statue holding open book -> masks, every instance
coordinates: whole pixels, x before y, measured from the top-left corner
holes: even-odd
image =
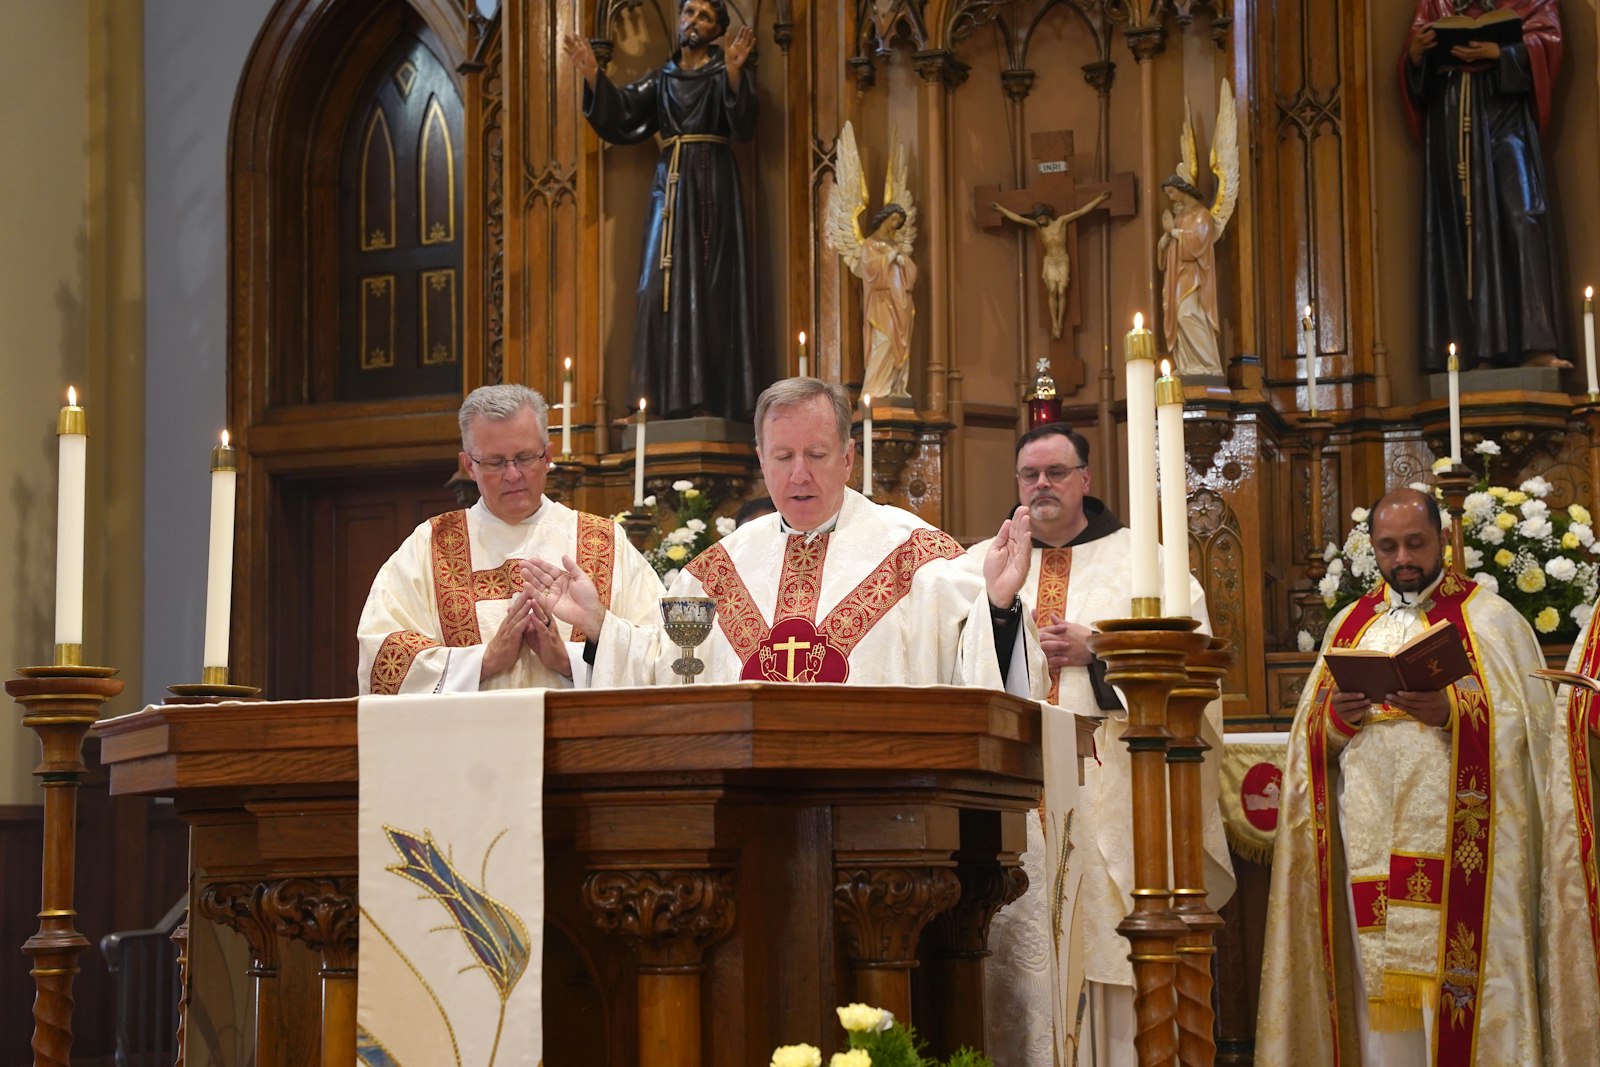
[[[1448,343],[1458,344],[1463,369],[1523,365],[1566,367],[1557,295],[1556,224],[1545,175],[1540,136],[1550,117],[1563,44],[1557,0],[1418,0],[1400,61],[1402,98],[1412,133],[1422,144],[1424,161],[1422,280],[1424,287],[1422,362],[1427,371],[1446,370]]]

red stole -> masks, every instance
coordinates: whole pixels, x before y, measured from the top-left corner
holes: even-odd
[[[1429,624],[1448,618],[1462,635],[1473,671],[1450,688],[1452,708],[1452,798],[1448,821],[1450,850],[1442,866],[1443,885],[1429,893],[1440,901],[1439,1009],[1435,1025],[1433,1063],[1472,1064],[1489,897],[1494,826],[1492,706],[1483,678],[1476,638],[1467,620],[1466,605],[1478,588],[1475,582],[1448,571],[1433,595],[1433,607],[1425,614]],[[1330,849],[1341,846],[1332,839],[1329,813],[1332,802],[1327,741],[1329,728],[1351,737],[1355,733],[1330,708],[1334,684],[1325,666],[1319,667],[1307,726],[1313,826],[1316,845],[1320,931],[1328,992],[1328,1020],[1338,1063],[1337,1037],[1339,1012],[1336,993],[1333,909],[1342,905],[1343,886],[1333,886]],[[1377,589],[1355,603],[1337,630],[1331,647],[1354,647],[1377,616],[1379,604],[1387,604],[1387,586],[1381,582]],[[1417,875],[1405,857],[1391,856],[1391,877],[1381,890],[1388,900],[1410,894],[1405,874]],[[1356,921],[1381,926],[1384,909],[1362,909]]]
[[[1592,690],[1570,686],[1566,726],[1575,813],[1580,847],[1580,857],[1588,906],[1588,930],[1597,958],[1600,962],[1600,886],[1597,882],[1593,802],[1589,754],[1592,731],[1600,721],[1600,701]],[[1590,624],[1584,649],[1576,672],[1592,678],[1600,671],[1600,619],[1593,619]]]
[[[700,581],[707,595],[717,602],[717,623],[743,665],[740,679],[800,682],[844,682],[849,676],[849,658],[856,645],[910,591],[915,574],[925,564],[936,559],[956,559],[963,553],[957,541],[941,531],[926,528],[915,530],[819,622],[817,618],[824,560],[832,533],[809,539],[803,534],[788,535],[772,622],[768,623],[747,588],[725,548],[719,542],[700,554],[686,569]]]

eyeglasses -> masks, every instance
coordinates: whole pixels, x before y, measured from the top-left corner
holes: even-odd
[[[502,457],[495,457],[481,459],[468,453],[469,458],[482,469],[490,474],[499,475],[504,473],[508,465],[513,465],[523,474],[528,474],[547,458],[548,449],[537,453],[521,453],[509,459]]]
[[[1017,471],[1017,479],[1020,484],[1030,485],[1036,482],[1042,474],[1049,483],[1059,484],[1065,481],[1069,475],[1077,471],[1086,469],[1087,464],[1080,464],[1072,466],[1052,466],[1044,469],[1022,468]]]

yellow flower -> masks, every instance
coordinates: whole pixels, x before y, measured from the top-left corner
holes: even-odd
[[[1496,516],[1495,522],[1498,527],[1504,530],[1508,530],[1515,526],[1517,521],[1515,517],[1508,512],[1502,512]]]
[[[1561,541],[1561,547],[1569,550],[1578,548],[1580,543],[1576,535],[1569,531],[1563,534]]]
[[[1541,633],[1551,633],[1557,628],[1560,622],[1560,614],[1554,606],[1547,606],[1538,613],[1534,620],[1534,626]]]
[[[1509,492],[1505,487],[1499,486],[1493,486],[1487,489],[1487,493],[1491,496],[1500,499],[1504,499],[1508,496]]]
[[[1509,492],[1504,496],[1504,501],[1507,506],[1519,506],[1527,501],[1528,497],[1526,493],[1519,490]]]
[[[1546,582],[1543,570],[1537,566],[1533,566],[1519,573],[1516,580],[1517,588],[1525,593],[1535,593],[1545,588]]]
[[[684,499],[688,500],[697,498],[701,495],[701,491],[695,488],[690,488],[683,491],[682,495]]]
[[[1509,566],[1516,557],[1509,549],[1501,548],[1494,554],[1494,562],[1498,565],[1504,567]]]
[[[852,1032],[880,1032],[888,1029],[893,1022],[893,1015],[888,1011],[858,1002],[836,1009],[842,1028]]]
[[[1584,524],[1590,524],[1592,516],[1589,511],[1581,505],[1577,504],[1571,504],[1567,509],[1570,517],[1573,521]]]
[[[670,561],[677,562],[681,562],[687,557],[688,553],[687,548],[680,544],[675,544],[668,546],[665,550],[665,554]]]
[[[774,1051],[771,1058],[770,1067],[821,1067],[821,1052],[817,1047],[805,1044],[778,1047]]]
[[[854,1049],[847,1052],[836,1053],[831,1057],[829,1067],[872,1067],[872,1061],[866,1049]]]

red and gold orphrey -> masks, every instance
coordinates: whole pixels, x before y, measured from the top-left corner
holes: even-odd
[[[1600,961],[1600,879],[1597,867],[1592,780],[1590,772],[1590,749],[1592,733],[1600,723],[1600,701],[1594,691],[1581,687],[1570,688],[1566,724],[1574,807],[1587,903],[1587,928],[1596,957]],[[1584,648],[1577,668],[1579,673],[1591,678],[1600,676],[1600,619],[1590,626]]]
[[[956,559],[962,554],[959,544],[939,530],[919,529],[886,557],[818,623],[823,565],[831,533],[811,538],[797,534],[788,536],[773,621],[768,624],[725,549],[718,543],[699,556],[687,567],[717,604],[718,625],[742,664],[741,679],[804,682],[842,682],[848,678],[850,652],[885,615],[909,593],[916,571],[934,559]]]
[[[398,631],[387,636],[375,657],[371,679],[372,694],[397,694],[416,656],[427,649],[438,647],[466,647],[482,643],[477,616],[478,602],[511,599],[520,580],[518,558],[509,558],[496,568],[474,571],[471,565],[470,539],[465,510],[457,510],[431,518],[431,549],[434,586],[443,642],[413,631]],[[610,607],[615,547],[614,528],[610,520],[579,511],[577,515],[577,563],[593,581],[603,607]],[[582,642],[586,637],[575,628],[571,640]]]
[[[1438,906],[1440,911],[1439,1014],[1434,1034],[1435,1063],[1471,1063],[1476,1036],[1484,938],[1488,912],[1493,838],[1492,707],[1482,675],[1476,640],[1464,609],[1478,587],[1470,580],[1447,571],[1426,614],[1429,625],[1448,618],[1461,634],[1473,672],[1451,687],[1453,753],[1449,856],[1441,857],[1391,855],[1389,877],[1352,883],[1358,923],[1371,930],[1384,926],[1388,904],[1395,901]],[[1325,666],[1319,671],[1307,733],[1319,894],[1319,925],[1327,986],[1330,1033],[1338,1034],[1333,908],[1342,906],[1343,886],[1336,897],[1332,878],[1327,737],[1330,729],[1348,737],[1355,732],[1332,711],[1333,680]],[[1334,636],[1333,647],[1353,648],[1387,602],[1387,586],[1383,584],[1353,605]],[[1339,1062],[1338,1041],[1334,1036],[1334,1064]]]
[[[1072,551],[1070,547],[1057,548],[1042,548],[1039,577],[1036,593],[1035,624],[1041,629],[1052,624],[1055,617],[1063,617],[1070,583]],[[1059,701],[1060,668],[1051,668],[1048,701],[1053,704]]]

